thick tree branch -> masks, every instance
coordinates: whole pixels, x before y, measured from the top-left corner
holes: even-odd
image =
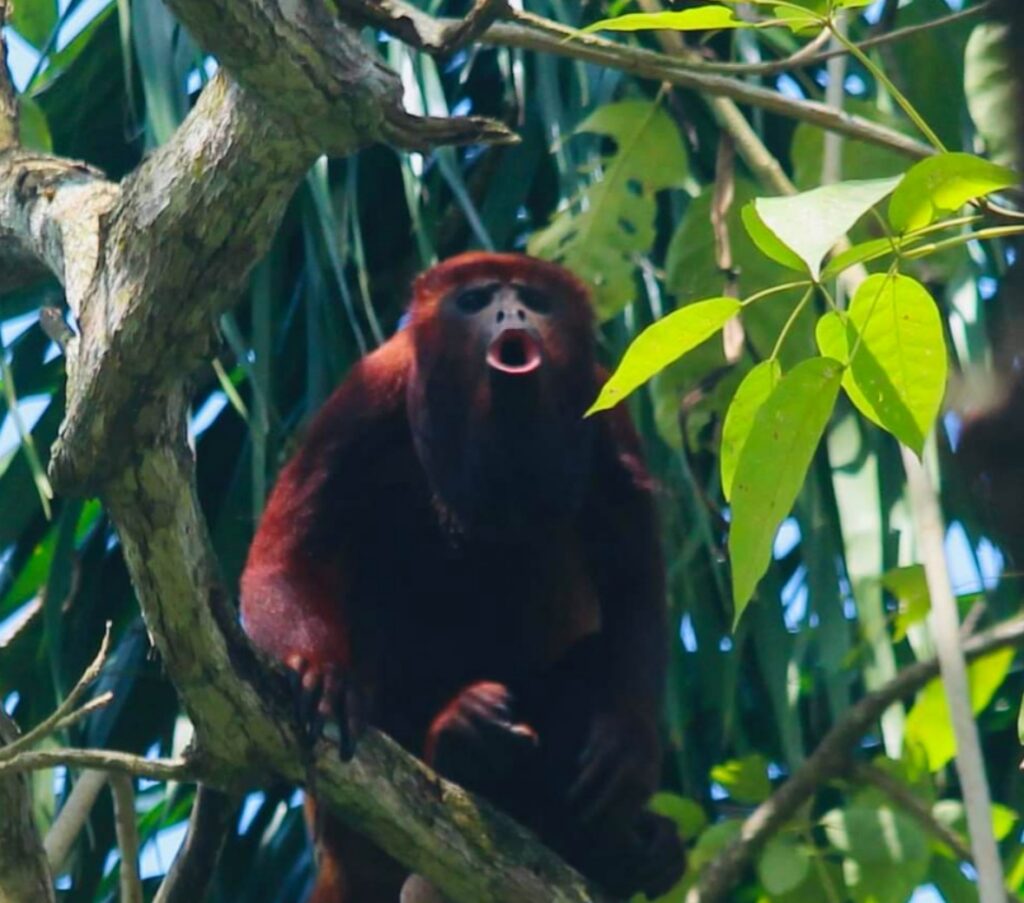
[[[930,659],[906,667],[884,686],[860,699],[828,733],[799,769],[745,820],[739,838],[728,846],[705,867],[697,884],[686,897],[687,903],[717,903],[731,899],[732,892],[765,844],[818,790],[823,783],[844,773],[851,765],[851,753],[856,750],[861,739],[890,705],[916,692],[940,674],[938,659]],[[1024,618],[1017,618],[1000,624],[967,640],[963,647],[965,658],[972,660],[1001,648],[1024,644]]]
[[[55,899],[52,880],[41,840],[32,817],[31,804],[31,790],[26,776],[21,774],[0,775],[0,812],[4,813],[0,821],[0,903],[18,903],[29,900],[50,903]],[[17,727],[0,706],[0,748],[18,738]]]

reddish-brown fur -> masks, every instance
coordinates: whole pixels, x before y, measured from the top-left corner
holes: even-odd
[[[481,792],[533,828],[590,876],[621,894],[640,887],[663,890],[682,869],[676,835],[642,809],[659,775],[657,715],[667,642],[662,562],[650,487],[630,418],[622,408],[583,420],[603,376],[595,364],[589,296],[580,282],[559,266],[519,256],[477,253],[457,257],[428,270],[414,284],[410,326],[358,363],[317,415],[302,446],[280,475],[253,543],[242,583],[243,624],[256,643],[301,672],[303,686],[331,697],[358,695],[365,719],[469,789]],[[321,867],[316,903],[396,901],[404,871],[328,817],[318,827]],[[487,364],[508,318],[519,317],[540,349],[542,363],[528,374],[511,376]],[[460,291],[480,285],[489,306],[468,314]]]

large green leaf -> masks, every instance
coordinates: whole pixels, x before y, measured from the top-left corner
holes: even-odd
[[[752,754],[740,759],[731,760],[715,766],[710,771],[711,780],[720,784],[732,798],[741,803],[756,804],[764,801],[771,793],[771,785],[768,775],[768,762],[761,754]]]
[[[606,320],[619,312],[634,298],[636,259],[649,251],[655,237],[656,191],[682,184],[688,171],[687,154],[675,123],[659,105],[645,100],[628,100],[598,108],[576,128],[576,133],[587,132],[607,136],[616,142],[616,152],[602,159],[599,178],[586,187],[576,202],[557,213],[547,227],[533,234],[528,243],[528,253],[564,264],[592,285],[599,317]]]
[[[13,13],[10,23],[24,39],[39,49],[45,46],[53,29],[58,22],[59,12],[57,0],[18,0],[13,6]]]
[[[754,205],[761,222],[780,242],[797,255],[814,278],[818,279],[823,258],[862,216],[897,187],[898,177],[868,180],[841,182],[824,186],[792,196],[757,199]]]
[[[822,357],[805,361],[786,374],[756,415],[753,426],[740,454],[733,481],[732,508],[729,544],[736,622],[740,618],[758,582],[769,566],[775,532],[793,505],[833,409],[842,377],[843,366],[834,359]]]
[[[817,336],[821,352],[851,364],[843,378],[843,387],[859,411],[875,423],[890,432],[920,455],[938,412],[945,389],[947,362],[941,319],[935,302],[920,283],[910,277],[875,274],[860,284],[853,298],[844,330],[840,314],[827,313],[818,324]]]
[[[889,222],[895,231],[902,233],[929,225],[944,214],[959,210],[968,201],[1015,185],[1020,178],[1014,171],[971,154],[963,153],[945,153],[920,161],[909,170],[893,193],[888,210]]]
[[[720,468],[723,493],[727,500],[731,497],[732,485],[738,459],[752,428],[756,414],[774,390],[781,378],[781,368],[777,360],[770,359],[760,363],[750,370],[737,389],[728,409],[723,423],[720,458]]]
[[[718,332],[730,318],[740,311],[740,304],[736,299],[723,297],[701,301],[677,310],[651,325],[637,336],[626,351],[618,367],[602,388],[598,397],[588,411],[587,415],[615,406],[629,394],[665,367]]]

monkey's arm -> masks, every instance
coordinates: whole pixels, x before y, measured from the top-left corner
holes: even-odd
[[[390,442],[401,440],[409,356],[407,338],[403,333],[357,364],[315,417],[299,449],[280,474],[253,541],[241,583],[242,624],[255,643],[299,674],[305,706],[324,709],[346,691],[345,680],[350,661],[350,614],[346,609],[348,538],[358,527],[359,512],[368,510],[366,470]]]

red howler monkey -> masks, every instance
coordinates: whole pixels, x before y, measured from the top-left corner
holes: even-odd
[[[461,785],[486,796],[530,827],[583,872],[615,894],[665,892],[682,873],[683,852],[671,823],[643,810],[660,772],[657,717],[668,643],[663,566],[651,490],[634,429],[624,408],[583,419],[603,377],[594,360],[593,324],[587,290],[558,265],[511,254],[470,253],[449,260],[423,273],[414,283],[410,325],[358,363],[315,418],[304,443],[280,475],[254,540],[242,581],[242,616],[252,640],[299,673],[306,708],[338,715],[344,742],[354,719],[372,723]],[[313,898],[318,903],[397,901],[405,870],[330,818],[320,829],[320,871]]]

